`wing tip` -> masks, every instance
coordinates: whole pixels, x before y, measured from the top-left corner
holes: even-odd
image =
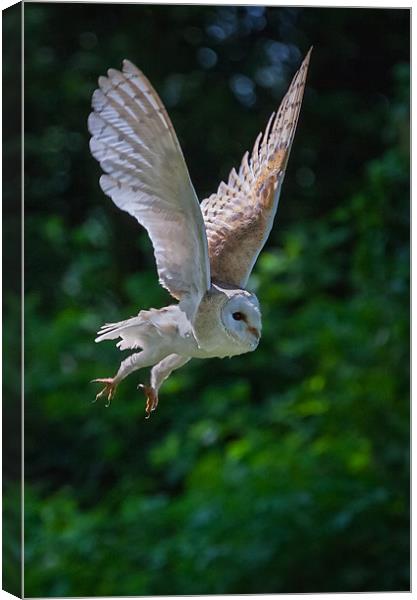
[[[308,67],[313,49],[315,48],[313,47],[315,46],[311,45],[307,53],[304,58],[303,62],[302,63],[302,67],[308,68]]]
[[[141,73],[134,63],[129,60],[129,59],[125,58],[122,62],[122,69],[123,73],[128,74],[136,75],[140,75]]]
[[[113,68],[109,68],[107,71],[107,76],[109,80],[119,79],[121,75],[120,71],[116,69]]]

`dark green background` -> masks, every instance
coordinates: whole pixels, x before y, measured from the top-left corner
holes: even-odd
[[[25,10],[25,228],[26,408],[25,477],[26,595],[34,596],[409,590],[409,11],[403,10],[52,4],[28,4]],[[242,157],[277,106],[306,51],[314,45],[304,103],[273,232],[249,282],[263,306],[264,335],[257,352],[228,360],[194,361],[171,377],[162,390],[159,409],[145,422],[143,398],[135,386],[149,375],[140,371],[122,384],[110,409],[91,402],[97,390],[88,380],[114,373],[122,356],[111,343],[94,345],[94,333],[102,323],[127,318],[142,308],[163,306],[171,300],[158,285],[149,239],[132,218],[117,209],[98,187],[99,167],[89,154],[86,123],[98,75],[128,57],[144,71],[163,98],[175,126],[199,197],[209,195]]]

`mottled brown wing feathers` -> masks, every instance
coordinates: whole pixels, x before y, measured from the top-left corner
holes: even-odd
[[[217,192],[205,200],[201,204],[207,235],[212,280],[235,285],[239,287],[245,287],[254,264],[271,230],[278,203],[279,194],[294,136],[300,111],[310,57],[311,48],[294,78],[276,114],[272,114],[264,133],[260,133],[255,142],[251,155],[247,152],[243,158],[238,172],[233,168],[226,183],[222,181]]]

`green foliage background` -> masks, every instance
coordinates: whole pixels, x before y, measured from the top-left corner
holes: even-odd
[[[25,267],[26,371],[25,433],[25,595],[32,596],[245,593],[407,590],[409,581],[409,11],[403,10],[59,4],[28,4],[25,9]],[[142,308],[163,306],[171,300],[157,283],[150,241],[133,219],[117,210],[98,188],[99,167],[89,154],[86,121],[97,76],[129,57],[146,73],[166,103],[176,129],[199,197],[206,197],[240,160],[277,106],[305,52],[315,45],[304,103],[273,232],[249,282],[263,306],[264,335],[258,351],[230,360],[194,361],[173,375],[163,387],[159,409],[145,422],[143,399],[135,386],[148,375],[141,371],[122,384],[110,409],[91,402],[97,390],[88,380],[114,374],[121,357],[112,344],[94,345],[94,333],[103,322],[124,319]]]

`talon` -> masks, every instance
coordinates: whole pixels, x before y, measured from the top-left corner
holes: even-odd
[[[150,413],[156,409],[158,404],[158,396],[156,390],[152,386],[142,385],[144,384],[139,384],[137,389],[141,388],[145,394],[146,400],[146,406],[145,408],[146,414],[145,418],[148,419],[150,418]]]
[[[106,407],[109,407],[112,399],[114,396],[116,391],[117,385],[114,380],[114,378],[99,378],[91,381],[91,383],[104,383],[105,387],[99,392],[97,394],[95,398],[92,403],[98,402],[96,401],[103,396],[107,395],[107,400],[105,404]]]

